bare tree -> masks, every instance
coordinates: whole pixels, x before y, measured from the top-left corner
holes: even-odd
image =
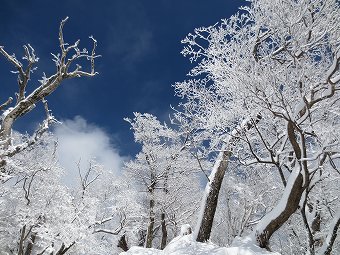
[[[27,95],[27,87],[31,80],[31,75],[34,71],[39,58],[36,56],[33,48],[30,44],[24,45],[24,54],[23,59],[28,63],[24,64],[14,56],[8,53],[3,46],[0,46],[0,53],[13,65],[15,69],[14,73],[18,74],[18,90],[15,94],[16,99],[9,97],[7,101],[1,104],[0,108],[3,112],[0,119],[0,146],[1,150],[0,157],[0,165],[2,168],[0,179],[7,179],[8,173],[4,172],[3,167],[6,164],[7,158],[16,154],[35,143],[48,128],[50,124],[56,121],[48,108],[47,102],[45,98],[54,92],[61,84],[66,79],[82,77],[92,77],[96,75],[95,68],[95,60],[98,56],[96,52],[97,41],[91,36],[90,37],[93,42],[93,46],[91,52],[84,48],[83,50],[79,49],[79,40],[73,44],[69,44],[64,41],[63,29],[68,17],[60,22],[59,33],[59,41],[60,53],[56,54],[52,54],[56,67],[55,73],[49,76],[44,75],[34,90]],[[12,133],[12,128],[15,121],[33,110],[35,105],[40,102],[44,104],[46,112],[46,118],[43,122],[25,142],[18,144],[13,144]],[[78,64],[81,59],[89,60],[90,67],[87,72]]]

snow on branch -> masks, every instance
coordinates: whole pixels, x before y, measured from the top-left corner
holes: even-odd
[[[329,226],[329,231],[327,235],[326,240],[321,248],[318,253],[319,254],[326,255],[330,255],[332,251],[333,245],[334,244],[338,234],[338,230],[340,226],[340,211],[339,209],[337,213],[334,217],[330,227]]]
[[[48,76],[44,73],[36,88],[26,96],[26,88],[31,79],[31,74],[36,69],[36,65],[39,59],[35,54],[34,48],[29,44],[23,46],[24,52],[23,60],[27,61],[26,65],[19,61],[14,54],[11,55],[0,45],[0,54],[15,67],[16,71],[12,72],[18,75],[18,90],[15,94],[17,99],[13,107],[13,98],[9,97],[7,101],[0,105],[0,110],[3,112],[0,118],[0,157],[1,167],[6,164],[6,157],[10,157],[20,152],[37,141],[48,128],[50,124],[56,122],[55,119],[48,109],[46,98],[58,88],[64,80],[71,78],[86,77],[92,77],[98,74],[95,70],[95,59],[100,56],[96,54],[97,41],[91,35],[90,38],[93,43],[91,50],[83,49],[79,50],[80,39],[73,44],[66,43],[64,39],[63,29],[68,17],[61,21],[59,28],[59,42],[60,52],[56,54],[52,54],[52,59],[55,63],[57,68],[55,73]],[[29,139],[23,144],[12,147],[12,126],[17,119],[33,110],[38,102],[43,102],[46,113],[46,118]],[[83,70],[79,63],[83,59],[88,61],[90,67],[88,71]]]

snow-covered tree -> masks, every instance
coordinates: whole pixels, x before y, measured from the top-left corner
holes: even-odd
[[[206,205],[204,209],[208,210],[211,203],[211,198],[218,194],[231,154],[243,165],[255,165],[276,173],[279,177],[283,186],[282,194],[276,206],[262,218],[253,231],[252,238],[262,247],[269,247],[270,238],[296,211],[300,210],[309,241],[307,246],[310,253],[317,251],[323,254],[330,254],[335,241],[340,222],[339,215],[338,189],[329,190],[327,201],[337,201],[327,204],[328,210],[320,210],[326,217],[319,215],[320,201],[314,195],[318,185],[329,183],[339,183],[339,173],[337,168],[339,156],[339,114],[340,52],[340,17],[339,2],[334,0],[326,1],[284,1],[252,0],[249,6],[241,8],[241,12],[213,26],[198,28],[182,41],[186,45],[182,53],[198,64],[189,73],[195,78],[175,85],[177,94],[186,100],[181,104],[183,115],[195,121],[201,131],[206,133],[212,148],[220,151],[206,190]],[[199,240],[203,241],[209,238],[210,230],[203,232],[210,224],[203,216],[196,232]],[[313,230],[316,220],[322,218],[324,230]]]
[[[94,161],[90,161],[88,167],[84,169],[79,168],[79,182],[70,187],[63,184],[64,169],[59,165],[54,136],[45,134],[38,142],[27,150],[13,156],[7,163],[5,168],[15,169],[16,176],[1,184],[2,190],[0,197],[0,250],[8,254],[91,254],[98,254],[119,253],[118,242],[125,232],[133,231],[129,223],[138,219],[139,215],[138,205],[133,194],[128,194],[128,183]],[[20,137],[15,137],[16,141],[20,141]]]
[[[63,28],[68,18],[66,18],[60,23],[59,32],[59,41],[60,53],[56,54],[52,54],[54,62],[56,66],[56,70],[54,74],[48,76],[44,75],[39,81],[34,81],[38,84],[32,86],[32,92],[27,93],[27,87],[32,83],[31,74],[36,70],[36,66],[39,59],[36,55],[34,49],[30,44],[24,45],[24,53],[23,60],[28,63],[24,64],[13,55],[9,54],[5,49],[4,46],[0,46],[0,53],[16,68],[12,72],[18,75],[18,90],[15,94],[15,100],[10,96],[5,102],[0,105],[0,109],[2,113],[0,117],[0,168],[1,166],[0,180],[5,180],[11,177],[12,173],[5,172],[3,167],[7,162],[9,157],[19,153],[38,141],[42,135],[48,128],[51,123],[56,122],[53,116],[49,111],[47,102],[45,98],[54,92],[61,84],[66,79],[82,77],[84,76],[91,77],[96,75],[94,59],[99,56],[95,52],[97,44],[96,40],[91,35],[90,37],[93,42],[93,47],[91,51],[85,49],[79,49],[79,40],[73,44],[69,44],[64,41]],[[43,102],[46,112],[46,118],[40,126],[35,131],[32,135],[27,137],[22,143],[14,145],[12,134],[12,130],[14,122],[21,117],[32,111],[39,102]],[[79,64],[83,59],[89,61],[90,68],[85,72]]]
[[[187,139],[178,132],[157,120],[157,118],[150,114],[145,114],[135,113],[134,120],[128,119],[132,127],[136,141],[142,145],[141,152],[137,154],[135,159],[126,163],[125,167],[128,174],[136,183],[136,187],[141,193],[141,202],[144,206],[147,217],[145,244],[146,247],[158,247],[163,249],[170,238],[172,238],[177,234],[181,224],[187,223],[191,223],[195,212],[198,207],[199,201],[198,196],[200,192],[198,175],[199,166],[197,161],[187,149]],[[152,244],[156,238],[160,243]]]
[[[9,168],[9,171],[15,171],[16,176],[2,184],[2,192],[0,200],[1,208],[0,216],[1,236],[1,250],[10,254],[31,254],[55,251],[63,252],[66,251],[74,245],[73,240],[69,237],[75,234],[74,231],[79,231],[70,225],[73,216],[72,197],[68,191],[59,181],[63,171],[58,165],[55,153],[55,145],[46,138],[39,141],[35,146],[16,155],[7,161],[5,168]]]

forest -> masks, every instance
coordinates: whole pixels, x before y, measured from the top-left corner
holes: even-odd
[[[97,50],[97,41],[92,35],[86,49],[79,41],[69,42],[64,39],[64,31],[69,23],[68,18],[61,20],[58,33],[58,52],[52,54],[55,71],[36,80],[32,78],[39,60],[35,50],[30,44],[24,45],[23,56],[17,57],[6,49],[6,45],[0,47],[0,61],[9,63],[11,74],[17,77],[17,91],[0,104],[0,254],[35,255],[52,255],[73,254],[77,255],[130,254],[298,254],[321,255],[340,254],[339,226],[340,222],[340,89],[340,3],[336,0],[251,0],[248,5],[240,7],[237,13],[210,26],[196,28],[181,41],[183,47],[181,54],[189,60],[192,66],[186,80],[173,83],[173,90],[180,103],[170,107],[168,121],[160,121],[158,116],[148,113],[134,112],[132,118],[125,118],[140,150],[134,157],[126,159],[120,172],[111,171],[94,159],[87,162],[86,167],[79,162],[77,166],[77,182],[71,187],[63,182],[65,171],[58,156],[58,140],[53,131],[54,125],[62,125],[49,107],[48,100],[67,80],[83,80],[98,76],[96,65],[101,62]],[[42,105],[46,116],[33,132],[18,132],[14,125],[23,117],[33,113],[38,105]],[[232,248],[241,247],[245,242],[247,247],[233,252]],[[199,247],[200,253],[192,247]]]

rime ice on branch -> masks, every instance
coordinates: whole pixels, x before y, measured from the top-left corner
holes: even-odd
[[[32,92],[26,95],[26,89],[29,84],[34,82],[31,79],[31,74],[37,69],[36,65],[39,59],[35,54],[35,51],[30,44],[24,45],[24,54],[23,59],[26,63],[25,65],[17,59],[14,54],[10,55],[3,46],[0,46],[0,53],[14,66],[15,71],[11,72],[18,75],[18,90],[15,94],[16,100],[11,97],[0,105],[0,110],[3,112],[0,119],[0,165],[1,169],[6,163],[7,158],[12,156],[24,150],[38,141],[41,136],[48,128],[50,124],[56,121],[48,107],[46,98],[58,88],[64,80],[72,78],[87,77],[91,77],[96,75],[95,66],[95,59],[100,56],[96,54],[97,41],[91,36],[90,37],[93,43],[92,49],[89,52],[86,48],[79,50],[79,40],[70,45],[64,41],[63,29],[68,17],[61,21],[59,29],[59,40],[60,52],[57,54],[52,54],[56,69],[55,73],[49,76],[44,75]],[[25,142],[19,144],[13,145],[12,136],[12,128],[13,124],[17,119],[33,110],[38,102],[43,102],[46,113],[46,118],[35,131],[31,136],[27,138]],[[83,59],[89,61],[89,70],[85,71],[78,63]],[[8,172],[1,171],[0,179],[4,179],[9,178]]]

